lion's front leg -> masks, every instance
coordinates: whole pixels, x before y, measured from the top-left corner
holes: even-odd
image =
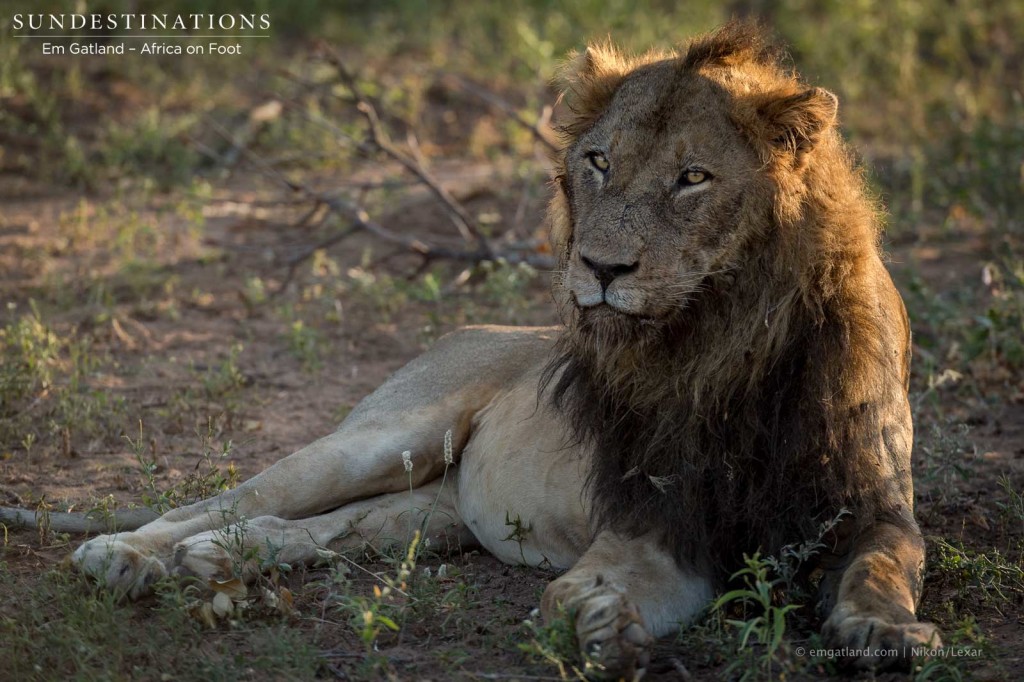
[[[627,538],[606,530],[598,535],[593,544],[572,569],[549,585],[542,598],[541,611],[548,622],[565,612],[572,619],[581,653],[604,670],[593,671],[596,675],[615,678],[640,679],[650,661],[650,651],[655,637],[667,634],[687,623],[706,606],[713,596],[711,579],[697,571],[683,567],[652,537]]]
[[[916,603],[920,596],[920,582],[924,561],[924,542],[916,525],[899,525],[879,521],[866,529],[855,542],[851,556],[844,569],[830,572],[822,583],[823,602],[830,611],[823,627],[823,633],[829,646],[851,652],[846,661],[859,668],[881,668],[908,662],[914,655],[914,648],[933,648],[942,645],[937,628],[932,624],[918,622],[915,615]]]

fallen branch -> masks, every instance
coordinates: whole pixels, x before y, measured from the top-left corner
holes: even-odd
[[[289,260],[289,275],[275,293],[280,293],[291,280],[298,265],[313,255],[317,250],[337,243],[359,230],[365,231],[385,242],[397,246],[422,258],[421,270],[434,260],[448,260],[473,264],[487,261],[502,260],[513,265],[524,263],[539,269],[552,269],[555,261],[548,255],[534,252],[524,252],[513,249],[505,252],[497,252],[490,248],[486,252],[479,249],[457,249],[429,243],[415,237],[406,236],[390,229],[373,219],[360,203],[342,196],[331,195],[289,178],[250,150],[242,149],[241,156],[266,176],[278,182],[292,192],[299,194],[313,202],[310,213],[323,208],[350,222],[350,228]],[[222,136],[229,137],[230,133],[215,121],[211,120],[211,126]]]
[[[467,93],[498,109],[518,124],[529,131],[535,139],[552,152],[560,151],[559,145],[548,137],[544,131],[551,131],[550,122],[553,110],[550,106],[544,106],[540,116],[536,122],[532,123],[520,114],[516,107],[496,94],[480,87],[460,76],[443,72],[440,76],[443,82],[449,86]]]
[[[422,181],[446,209],[452,221],[464,239],[475,242],[480,252],[489,259],[491,255],[491,248],[475,221],[465,208],[447,191],[417,159],[404,153],[393,144],[373,105],[362,93],[355,78],[345,65],[338,54],[325,45],[321,45],[320,49],[329,63],[336,68],[342,81],[351,94],[357,109],[364,117],[368,123],[370,135],[369,142],[377,149],[397,162]]]
[[[18,508],[0,507],[0,525],[15,528],[36,528],[43,527],[56,532],[77,533],[108,532],[134,530],[159,517],[152,509],[144,508],[105,511],[99,510],[87,512],[56,512],[44,510],[36,511]]]

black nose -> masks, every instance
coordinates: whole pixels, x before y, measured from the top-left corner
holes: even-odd
[[[603,289],[606,289],[613,280],[624,275],[637,271],[639,264],[638,260],[630,264],[616,263],[601,263],[581,255],[581,260],[594,274]]]

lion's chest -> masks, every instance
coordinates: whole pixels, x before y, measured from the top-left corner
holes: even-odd
[[[504,562],[565,568],[572,566],[589,544],[586,510],[584,506],[583,483],[586,463],[579,448],[565,445],[570,440],[561,422],[545,409],[536,407],[536,384],[527,381],[494,399],[475,419],[472,437],[463,451],[459,466],[458,495],[460,516],[485,548]]]

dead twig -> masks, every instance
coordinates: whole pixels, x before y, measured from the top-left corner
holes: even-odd
[[[548,136],[544,131],[551,131],[550,122],[553,110],[551,106],[544,106],[537,121],[532,123],[519,113],[516,107],[496,94],[477,85],[458,75],[447,73],[440,73],[441,80],[449,87],[460,90],[477,98],[499,110],[522,127],[530,131],[534,138],[552,152],[560,152],[560,146]]]
[[[479,249],[456,249],[428,243],[420,239],[395,232],[373,219],[360,203],[342,196],[330,195],[302,183],[290,179],[249,149],[241,149],[241,156],[268,177],[275,180],[291,191],[305,197],[314,203],[313,210],[323,208],[351,222],[350,228],[326,240],[327,246],[336,244],[358,230],[365,231],[385,242],[394,245],[419,256],[427,263],[436,260],[450,260],[459,262],[472,263],[501,259],[511,264],[525,263],[539,269],[551,269],[554,261],[546,254],[512,251],[497,253],[489,248],[486,252]],[[275,293],[279,293],[290,281],[297,267],[319,249],[326,248],[322,243],[289,260],[290,275]],[[211,127],[225,138],[230,139],[230,132],[211,118]]]
[[[355,78],[345,65],[338,54],[325,45],[321,45],[320,49],[328,62],[337,70],[342,81],[351,94],[357,109],[367,121],[370,133],[369,142],[378,150],[398,163],[422,181],[438,199],[445,208],[459,233],[467,241],[475,242],[479,251],[487,258],[491,258],[491,247],[470,214],[432,175],[420,161],[397,148],[392,142],[374,106],[362,93]]]
[[[286,263],[288,270],[283,281],[274,293],[276,295],[283,291],[292,282],[297,271],[300,265],[314,255],[318,251],[326,249],[342,241],[357,231],[359,228],[353,225],[344,230],[305,249],[298,254],[289,259]]]

